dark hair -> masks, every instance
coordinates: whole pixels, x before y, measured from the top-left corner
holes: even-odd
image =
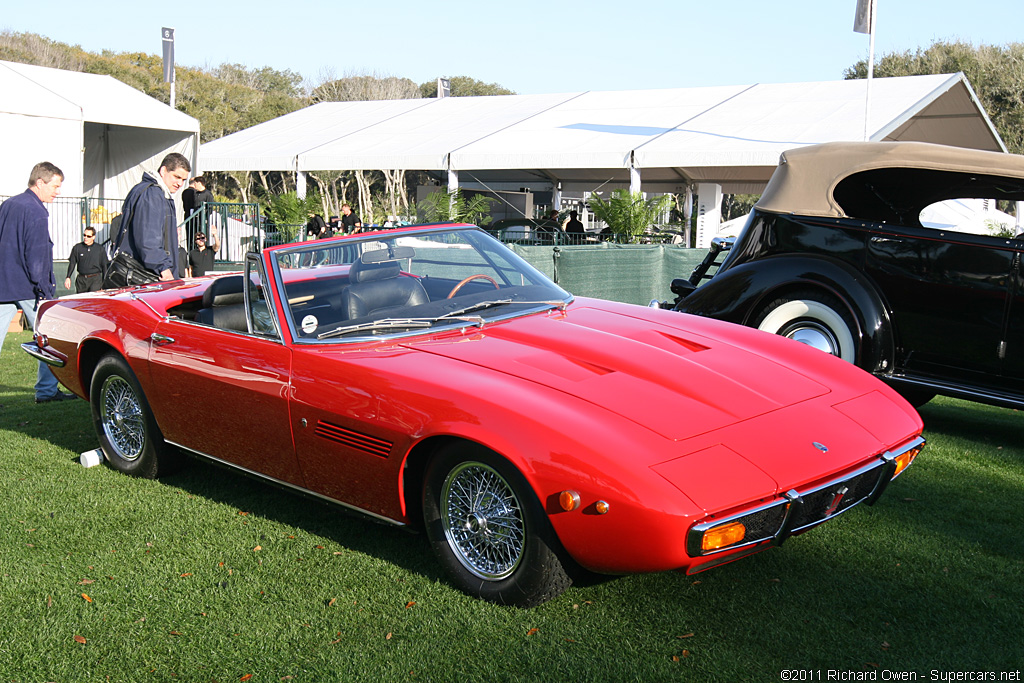
[[[44,161],[36,164],[31,171],[28,184],[29,188],[34,187],[37,180],[43,180],[44,183],[49,183],[55,175],[59,175],[63,181],[64,173],[55,165],[49,162]]]
[[[165,169],[170,172],[180,169],[184,169],[188,172],[191,172],[191,166],[187,158],[183,155],[179,153],[168,153],[161,162],[160,167]]]
[[[202,184],[205,188],[208,184],[204,176],[200,175],[193,178],[191,182],[198,183]]]

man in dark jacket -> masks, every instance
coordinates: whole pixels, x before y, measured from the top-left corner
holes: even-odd
[[[156,175],[144,173],[141,181],[128,192],[122,211],[123,219],[121,228],[126,234],[117,236],[115,244],[142,263],[162,280],[172,280],[177,278],[179,256],[176,212],[173,197],[188,178],[191,168],[187,159],[179,153],[172,153],[164,157]]]
[[[56,298],[56,285],[52,266],[53,258],[53,246],[48,230],[49,214],[43,203],[51,203],[59,194],[63,181],[63,172],[52,163],[42,162],[33,166],[26,191],[5,201],[0,207],[0,349],[14,314],[20,307],[34,328],[39,300]],[[36,403],[76,398],[73,394],[59,392],[57,380],[45,364],[40,361],[35,388]]]

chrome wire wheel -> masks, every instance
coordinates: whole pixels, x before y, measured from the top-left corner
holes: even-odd
[[[522,560],[525,550],[526,528],[521,504],[509,483],[493,468],[483,463],[470,461],[461,463],[450,471],[444,481],[440,492],[439,503],[442,526],[449,547],[462,566],[476,577],[490,581],[499,581],[512,575]]]
[[[133,388],[122,376],[112,375],[106,378],[101,387],[99,408],[102,427],[110,445],[120,457],[129,462],[137,460],[143,453],[146,442],[146,424],[140,400]]]

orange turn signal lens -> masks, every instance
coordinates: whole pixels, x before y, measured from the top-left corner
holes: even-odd
[[[594,507],[597,513],[603,515],[608,513],[610,509],[609,503],[603,500],[600,500],[595,503]]]
[[[580,496],[577,491],[569,490],[565,490],[559,494],[559,503],[562,509],[569,513],[580,506]]]
[[[746,532],[745,526],[739,522],[734,522],[711,528],[704,533],[702,540],[702,550],[707,551],[715,550],[739,543],[744,539]]]
[[[909,450],[897,456],[895,460],[896,464],[896,468],[892,478],[894,478],[910,465],[916,456],[921,452],[921,448],[917,447]]]

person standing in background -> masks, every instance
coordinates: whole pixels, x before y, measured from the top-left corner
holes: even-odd
[[[64,177],[63,172],[51,162],[41,162],[32,167],[26,192],[6,200],[0,207],[0,327],[0,349],[10,323],[17,309],[22,310],[34,328],[39,300],[56,298],[56,284],[53,271],[53,246],[49,233],[49,213],[44,204],[53,202],[60,192]],[[35,403],[75,399],[75,394],[61,392],[56,378],[45,363],[39,361],[35,391]]]
[[[189,275],[196,278],[214,270],[215,259],[219,246],[216,228],[211,225],[211,244],[208,245],[205,234],[201,232],[197,233],[194,241],[195,245],[188,255]]]
[[[187,186],[182,192],[181,198],[184,218],[187,220],[196,209],[198,206],[196,199],[195,179],[192,179]]]
[[[211,204],[215,202],[214,194],[206,187],[206,179],[202,176],[196,176],[192,182],[195,189],[194,202],[194,206],[196,210],[203,209],[205,204]]]
[[[346,234],[351,234],[361,231],[363,226],[358,216],[354,214],[352,208],[348,203],[344,203],[341,208],[342,215],[341,222],[342,231]]]
[[[71,289],[71,276],[77,267],[78,274],[75,280],[75,289],[76,293],[102,290],[103,278],[108,262],[105,248],[95,244],[96,230],[90,226],[83,231],[83,241],[73,246],[69,257],[67,273],[64,283],[64,289]]]

